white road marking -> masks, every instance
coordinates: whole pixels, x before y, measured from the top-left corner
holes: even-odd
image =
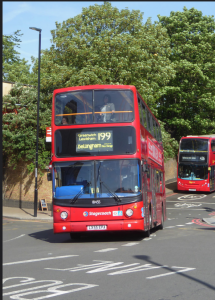
[[[171,267],[174,268],[183,268],[183,270],[181,270],[173,272],[166,273],[153,276],[147,277],[145,278],[148,279],[152,279],[161,277],[175,274],[183,272],[192,271],[190,270],[194,270],[197,268],[191,268],[175,267]]]
[[[99,272],[108,271],[114,269],[114,270],[116,269],[120,269],[128,267],[133,266],[139,265],[139,263],[135,263],[121,266],[117,266],[124,263],[122,262],[117,262],[119,263],[115,263],[109,264],[108,265],[92,270],[85,273],[95,273]],[[109,273],[108,275],[110,275]]]
[[[144,238],[143,241],[147,241],[152,239],[151,238]]]
[[[188,194],[190,195],[186,195],[176,198],[179,200],[193,200],[205,198],[207,195],[202,194],[204,195],[200,195]]]
[[[78,264],[78,267],[70,268],[72,267],[65,269],[49,268],[44,268],[47,269],[52,270],[65,271],[69,271],[74,272],[83,270],[94,269],[92,268],[103,266],[114,262],[110,261],[105,261],[95,260],[93,261],[98,261],[99,263],[88,265]]]
[[[176,226],[167,226],[169,227],[164,227],[167,228],[174,228]]]
[[[64,258],[79,256],[80,255],[68,255],[64,256],[52,257],[44,258],[36,259],[21,261],[14,262],[4,263],[3,266],[12,265],[26,263],[37,262],[47,260],[59,259]]]
[[[176,207],[184,207],[188,208],[195,207],[199,207],[203,204],[202,203],[198,204],[188,203],[177,203],[173,205]]]
[[[9,240],[4,241],[2,242],[6,242],[14,240],[19,238],[25,236],[25,234],[23,234],[19,236],[11,239]]]
[[[175,226],[182,227],[186,225],[184,225],[177,225]]]
[[[185,223],[188,225],[195,224],[192,222],[187,222],[189,223]]]
[[[203,202],[204,206],[206,204],[210,205],[209,204],[215,205],[215,203],[211,203]],[[196,202],[191,202],[189,203],[202,204],[202,202],[198,202],[194,201]],[[176,200],[174,201],[169,201],[167,202],[172,202],[173,203],[178,202]],[[187,199],[186,198],[186,200],[187,200]],[[169,212],[169,214],[170,214],[170,213]]]
[[[207,209],[199,209],[189,208],[189,210],[193,210],[198,211],[196,210],[200,211],[204,211]],[[166,208],[168,211],[168,209],[171,210],[178,210],[182,208]],[[187,210],[187,208],[186,209],[185,207],[183,208]]]
[[[133,243],[129,243],[121,246],[133,246],[139,244],[138,242],[135,243],[134,241]]]
[[[116,250],[119,248],[105,248],[107,249],[103,249],[95,251],[93,252],[107,252]]]
[[[26,280],[19,280],[21,284],[10,286],[3,287],[3,289],[11,288],[16,287],[21,285],[32,284],[43,282],[53,282],[50,284],[40,285],[35,287],[31,287],[26,289],[18,290],[13,291],[8,293],[4,293],[3,296],[8,295],[13,295],[9,297],[11,298],[9,299],[17,299],[21,300],[26,299],[31,299],[40,300],[56,296],[60,296],[66,294],[79,291],[90,288],[98,286],[98,285],[82,283],[71,283],[65,284],[64,285],[62,281],[50,280],[41,280],[37,281],[36,282],[34,278],[22,277],[13,277],[9,278],[5,278],[3,281],[4,283],[9,280],[19,279],[18,278],[22,279],[24,278]],[[32,297],[28,298],[22,297],[28,295],[33,295],[36,294],[43,294],[39,297]],[[67,287],[68,287],[71,286],[74,288],[68,290]],[[48,288],[46,289],[40,289],[42,288]],[[37,291],[32,291],[35,290]]]
[[[118,275],[134,272],[144,271],[148,270],[157,269],[168,267],[169,266],[153,266],[150,264],[147,264],[143,265],[127,269],[118,271],[111,273],[107,274],[110,275]]]
[[[163,268],[168,270],[166,271],[172,270],[172,272],[170,272],[162,274],[149,277],[147,277],[147,279],[151,279],[164,276],[173,275],[177,273],[191,271],[189,270],[193,270],[196,268],[178,267],[175,266],[169,267],[166,265],[161,265],[157,266],[157,265],[148,264],[140,265],[140,263],[134,263],[126,265],[124,265],[124,262],[120,262],[106,261],[99,261],[99,263],[92,264],[88,265],[80,265],[77,267],[72,268],[68,269],[61,269],[61,271],[68,271],[72,272],[81,271],[87,271],[86,273],[90,274],[103,272],[105,271],[109,272],[111,270],[118,270],[107,274],[108,275],[118,275],[130,273],[157,269],[161,269]],[[175,270],[173,269],[182,269],[180,270]],[[48,269],[50,268],[45,268]]]

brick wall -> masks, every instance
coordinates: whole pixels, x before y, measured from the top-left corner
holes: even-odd
[[[3,206],[15,206],[25,208],[29,208],[33,207],[34,196],[35,188],[35,172],[29,174],[27,169],[26,164],[20,163],[14,171],[12,167],[4,167],[3,189]],[[51,204],[52,198],[52,190],[51,182],[47,181],[47,173],[48,172],[44,171],[42,176],[38,175],[37,183],[38,189],[38,201],[45,198],[47,203]]]
[[[176,179],[177,177],[177,161],[178,160],[170,158],[172,159],[170,159],[164,164],[165,166],[165,181],[168,181],[172,179]]]

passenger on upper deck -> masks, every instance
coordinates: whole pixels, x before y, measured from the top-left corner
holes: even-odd
[[[112,103],[110,103],[110,96],[106,94],[103,99],[104,104],[102,108],[101,107],[101,112],[105,112],[102,114],[103,113],[99,113],[101,114],[99,115],[103,117],[103,122],[114,122],[115,120],[114,114],[115,108],[114,104]]]
[[[68,125],[68,118],[64,116],[62,119],[62,123],[61,121],[62,125]]]

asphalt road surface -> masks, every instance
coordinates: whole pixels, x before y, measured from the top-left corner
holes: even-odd
[[[214,237],[215,227],[205,223],[201,220],[208,217],[215,216],[215,193],[206,194],[195,193],[183,193],[167,196],[167,219],[164,225],[164,230],[153,230],[149,238],[141,238],[136,234],[127,234],[123,233],[113,234],[104,233],[84,235],[77,241],[71,240],[68,234],[53,235],[52,222],[11,220],[3,217],[3,299],[58,299],[62,300],[73,299],[81,300],[86,299],[119,300],[123,299],[142,300],[187,300],[192,299],[199,300],[215,300],[215,267],[214,260],[215,248]]]

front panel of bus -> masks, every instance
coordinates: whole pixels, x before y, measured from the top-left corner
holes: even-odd
[[[182,138],[180,142],[179,151],[178,161],[177,176],[177,186],[178,190],[197,191],[210,191],[209,176],[208,170],[209,162],[209,139],[203,138]]]

